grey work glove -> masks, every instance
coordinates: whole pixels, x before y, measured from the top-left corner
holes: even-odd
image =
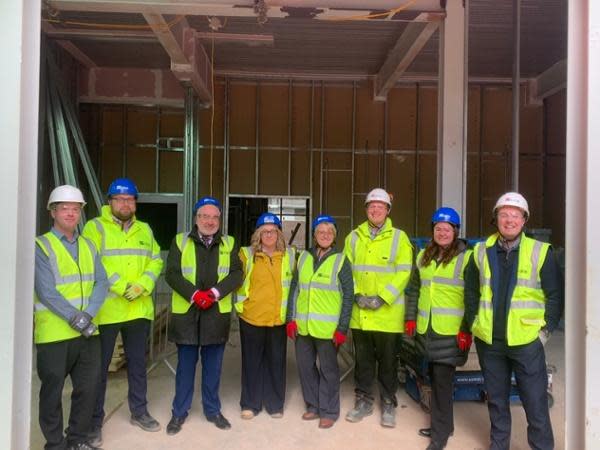
[[[369,297],[359,294],[355,294],[355,301],[360,308],[365,309],[369,309],[369,305],[368,301]]]
[[[74,315],[69,322],[69,325],[75,330],[82,334],[83,336],[88,337],[94,333],[96,329],[96,325],[91,322],[92,318],[87,312],[83,311],[78,311]]]
[[[541,342],[544,347],[549,339],[550,339],[551,335],[550,331],[549,331],[545,328],[544,328],[540,330],[538,335]]]
[[[375,310],[379,309],[386,302],[379,296],[369,296],[371,297],[367,297],[368,301],[368,309]]]

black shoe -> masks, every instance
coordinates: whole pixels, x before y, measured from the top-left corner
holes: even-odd
[[[88,445],[98,448],[102,446],[103,441],[102,434],[102,428],[100,427],[93,427],[91,432],[88,435]]]
[[[223,430],[227,430],[231,428],[231,426],[228,420],[220,413],[217,414],[217,415],[209,417],[208,416],[206,417],[209,422],[214,423],[216,427]]]
[[[166,429],[166,433],[169,435],[174,435],[178,433],[181,429],[182,426],[186,419],[186,417],[180,417],[172,416],[172,417],[168,424]]]
[[[136,425],[143,429],[144,431],[155,432],[159,431],[161,428],[159,422],[154,419],[149,413],[145,413],[141,415],[132,415],[130,421],[131,424]]]
[[[420,436],[430,438],[431,436],[431,428],[423,428],[418,430],[418,433]]]
[[[432,440],[426,449],[427,450],[442,450],[446,447],[446,443],[442,443],[435,441]]]
[[[430,438],[431,436],[431,428],[423,428],[418,430],[418,433],[420,436]],[[454,431],[450,432],[449,436],[453,436],[453,432]]]
[[[73,444],[67,447],[67,450],[103,450],[98,447],[93,446],[86,442],[80,442],[82,443]]]

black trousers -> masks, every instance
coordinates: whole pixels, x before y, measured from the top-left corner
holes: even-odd
[[[128,387],[128,402],[131,415],[141,415],[147,412],[147,387],[146,364],[147,340],[150,327],[150,320],[144,319],[135,319],[135,320],[119,323],[100,325],[101,357],[101,374],[99,390],[94,411],[93,422],[93,427],[101,427],[105,416],[104,407],[108,373],[108,369],[111,361],[117,336],[121,332],[127,365]]]
[[[432,393],[431,394],[431,437],[432,441],[442,444],[446,443],[450,434],[454,431],[453,414],[453,381],[455,370],[455,366],[435,363],[429,363],[429,372],[431,380]]]
[[[285,325],[270,327],[260,327],[252,325],[240,318],[240,329],[242,360],[242,386],[240,404],[242,410],[252,410],[255,414],[261,411],[263,406],[269,414],[279,413],[283,411],[285,399],[286,381],[286,361],[287,339]]]
[[[307,411],[317,413],[322,418],[338,419],[340,412],[340,383],[339,368],[337,360],[337,351],[331,339],[320,339],[309,336],[302,336],[298,335],[295,343],[296,357],[303,396]],[[319,362],[317,367],[317,358]]]
[[[554,448],[553,433],[549,413],[547,389],[547,375],[544,349],[542,343],[537,339],[530,344],[509,347],[505,341],[493,341],[491,346],[478,339],[475,339],[480,364],[482,368],[488,397],[488,407],[491,424],[491,450],[508,450],[510,446],[511,422],[510,403],[511,375],[514,370],[520,397],[525,411],[528,424],[527,433],[529,446],[535,450],[550,450]]]
[[[396,345],[398,333],[391,333],[375,331],[366,331],[352,328],[352,335],[355,352],[355,367],[354,371],[355,385],[355,393],[358,398],[364,398],[372,403],[374,399],[373,386],[376,377],[378,382],[380,396],[383,402],[390,402],[397,406],[396,393],[398,387]]]
[[[42,432],[46,440],[45,450],[65,450],[68,445],[72,445],[86,441],[91,427],[91,420],[98,389],[100,374],[100,337],[93,336],[88,339],[80,337],[63,341],[36,345],[37,353],[37,370],[41,383],[39,398],[39,421]],[[68,375],[71,379],[73,388],[71,396],[71,407],[68,426],[66,430],[66,439],[63,432],[62,394],[65,380]]]

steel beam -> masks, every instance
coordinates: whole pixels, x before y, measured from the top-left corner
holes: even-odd
[[[375,77],[374,88],[374,99],[378,101],[385,101],[387,98],[387,94],[408,68],[438,28],[440,23],[443,18],[443,14],[422,13],[412,22],[408,24]]]

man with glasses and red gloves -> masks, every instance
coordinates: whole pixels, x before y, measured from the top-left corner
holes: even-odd
[[[233,237],[221,234],[220,223],[222,209],[219,201],[212,197],[203,197],[194,206],[195,223],[191,231],[178,234],[172,242],[167,261],[166,281],[173,288],[171,321],[169,331],[169,339],[177,344],[178,358],[175,395],[172,406],[172,417],[167,427],[167,435],[177,434],[185,421],[192,403],[197,362],[200,356],[202,368],[201,390],[203,411],[206,419],[220,429],[226,430],[231,427],[229,421],[222,415],[219,391],[223,355],[229,335],[232,304],[232,292],[241,284],[243,276],[241,264]]]

